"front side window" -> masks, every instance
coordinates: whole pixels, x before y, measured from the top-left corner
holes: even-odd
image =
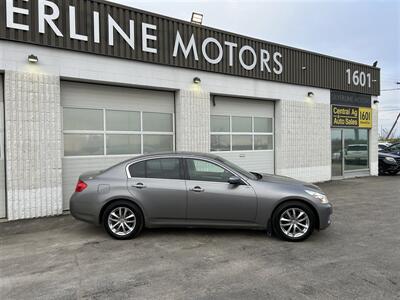
[[[178,158],[162,158],[160,159],[152,159],[136,163],[129,166],[129,170],[131,177],[146,178],[171,179],[182,179],[183,177],[181,164],[181,160]]]
[[[213,163],[207,161],[195,159],[186,159],[187,164],[188,174],[189,180],[205,181],[222,182],[228,182],[228,180],[233,174],[225,169]]]
[[[76,108],[69,108],[65,107],[63,111],[64,151],[64,156],[82,156],[115,155],[135,155],[139,154],[174,150],[174,141],[173,114],[169,113],[145,112],[102,109]]]
[[[212,115],[210,119],[211,136],[210,137],[211,151],[241,151],[264,150],[273,150],[273,119],[265,117],[237,116],[232,116]]]

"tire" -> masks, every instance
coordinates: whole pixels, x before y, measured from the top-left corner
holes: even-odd
[[[306,240],[310,236],[314,230],[315,226],[315,216],[311,208],[306,204],[302,202],[298,201],[290,201],[282,204],[276,209],[272,217],[272,224],[274,232],[279,238],[286,241],[297,242]],[[292,223],[292,219],[295,223]]]
[[[121,240],[131,239],[137,236],[141,231],[143,227],[144,221],[143,215],[140,209],[134,204],[128,201],[116,201],[109,205],[105,210],[103,216],[102,222],[105,229],[108,234],[112,237],[116,239]]]

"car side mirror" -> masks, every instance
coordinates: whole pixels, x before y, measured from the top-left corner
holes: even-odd
[[[241,179],[239,177],[235,176],[231,176],[228,180],[228,183],[231,184],[235,185],[239,185],[243,183]]]

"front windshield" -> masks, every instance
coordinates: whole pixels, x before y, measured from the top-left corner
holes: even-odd
[[[220,157],[219,157],[216,159],[222,162],[226,165],[234,170],[243,176],[244,176],[250,179],[257,180],[258,178],[257,176],[247,171],[233,163]]]

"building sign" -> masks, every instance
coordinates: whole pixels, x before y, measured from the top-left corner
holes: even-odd
[[[372,109],[365,107],[342,106],[336,105],[331,105],[331,114],[332,122],[331,120],[332,127],[353,127],[368,128],[372,128]]]
[[[0,0],[0,39],[23,42],[52,47],[159,64],[272,81],[346,91],[350,91],[372,95],[379,95],[380,70],[374,67],[356,63],[243,36],[147,12],[100,0]]]
[[[331,104],[355,106],[370,107],[371,107],[371,96],[369,95],[337,91],[331,91]]]

